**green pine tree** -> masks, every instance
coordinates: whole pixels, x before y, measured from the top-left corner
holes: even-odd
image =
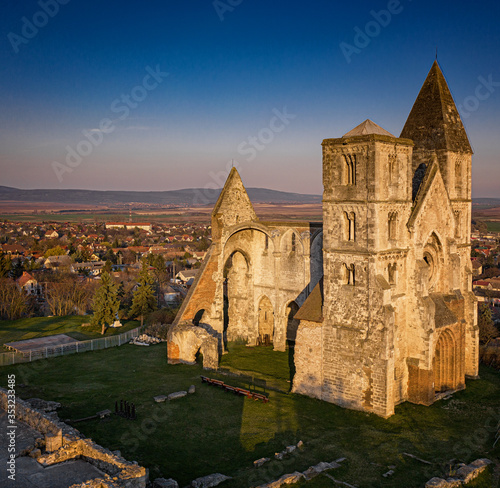
[[[12,264],[10,257],[7,255],[1,255],[0,258],[0,278],[4,277],[8,277],[11,270]]]
[[[492,319],[492,313],[489,305],[485,303],[481,303],[478,307],[478,315],[479,337],[481,344],[488,344],[489,341],[499,336],[499,332],[497,328],[496,328]]]
[[[144,316],[156,309],[156,300],[153,287],[154,280],[149,274],[147,261],[143,259],[141,272],[139,273],[138,286],[133,296],[132,305],[130,312],[130,316],[140,316],[141,320],[141,327],[143,326]]]
[[[94,296],[93,305],[94,314],[91,321],[91,325],[101,325],[101,333],[104,334],[106,327],[114,322],[119,308],[120,301],[118,295],[118,285],[112,281],[110,274],[104,271],[101,276],[101,283]]]

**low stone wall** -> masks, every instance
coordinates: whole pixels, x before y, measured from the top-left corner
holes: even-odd
[[[16,403],[16,418],[44,435],[52,436],[62,435],[62,446],[54,452],[43,454],[37,458],[38,463],[45,467],[73,459],[83,459],[105,473],[105,477],[93,480],[80,484],[71,485],[71,488],[145,488],[148,481],[148,471],[134,462],[130,462],[95,443],[90,439],[86,438],[77,430],[59,420],[56,415],[42,412],[31,407],[29,403],[17,398]],[[0,388],[0,407],[7,412],[7,390]]]
[[[16,419],[28,425],[44,435],[51,434],[55,435],[62,431],[63,434],[72,435],[79,432],[59,420],[54,418],[54,415],[47,414],[35,409],[28,403],[16,397]],[[0,408],[7,412],[7,390],[0,388]]]

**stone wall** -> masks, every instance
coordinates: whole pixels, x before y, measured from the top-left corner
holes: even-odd
[[[256,215],[237,171],[232,170],[212,214],[214,256],[219,260],[205,283],[198,283],[199,292],[193,291],[186,308],[199,309],[205,299],[214,296],[209,323],[225,340],[243,339],[255,346],[264,334],[270,336],[276,350],[285,350],[288,324],[295,341],[296,376],[294,390],[347,407],[374,413],[386,417],[393,413],[395,404],[407,401],[429,405],[447,389],[458,390],[465,386],[465,376],[478,377],[478,335],[476,302],[471,288],[470,241],[472,150],[459,115],[438,64],[434,63],[400,136],[395,137],[372,122],[362,124],[342,137],[323,140],[323,225],[298,222],[260,222]],[[321,300],[309,301],[322,270],[324,275]],[[224,294],[228,301],[228,317],[224,317]],[[289,315],[299,307],[296,320]]]
[[[301,320],[297,332],[294,351],[294,358],[296,373],[293,379],[293,392],[320,399],[322,399],[323,369],[323,324],[304,320]]]
[[[26,402],[16,397],[16,419],[24,423],[45,435],[51,435],[62,433],[62,447],[55,452],[43,454],[36,460],[45,467],[72,459],[82,458],[102,471],[106,474],[104,478],[96,479],[82,484],[74,485],[70,488],[96,487],[103,488],[145,488],[148,481],[148,471],[136,463],[130,462],[95,443],[91,440],[82,436],[80,432],[57,419],[33,408]],[[7,390],[0,388],[0,408],[7,411]]]

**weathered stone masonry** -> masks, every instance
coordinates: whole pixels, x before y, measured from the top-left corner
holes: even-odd
[[[340,138],[323,140],[323,223],[259,222],[236,170],[232,170],[212,214],[213,244],[198,278],[176,320],[177,325],[197,323],[219,336],[219,352],[223,351],[225,341],[243,338],[252,346],[269,339],[277,350],[285,350],[287,340],[295,342],[295,373],[293,391],[385,417],[392,415],[396,404],[407,401],[429,405],[444,392],[465,388],[465,376],[476,377],[478,366],[478,335],[475,299],[471,289],[470,243],[472,149],[439,65],[435,61],[420,92],[399,138],[368,120]],[[182,349],[172,342],[169,351]]]
[[[47,452],[38,457],[37,461],[44,467],[64,462],[69,460],[82,458],[105,473],[104,478],[99,478],[80,484],[75,484],[70,488],[145,488],[148,481],[148,471],[134,462],[130,462],[95,443],[90,439],[84,437],[80,432],[54,417],[36,409],[22,399],[16,398],[15,415],[17,420],[30,426],[45,436]],[[0,387],[0,409],[7,411],[8,401],[8,391]]]

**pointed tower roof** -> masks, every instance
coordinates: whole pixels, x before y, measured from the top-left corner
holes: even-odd
[[[227,228],[239,223],[250,221],[259,221],[237,170],[233,166],[212,212],[212,232],[215,237],[219,236],[223,228]]]
[[[445,78],[436,59],[433,64],[416,100],[403,129],[400,137],[413,140],[417,149],[438,150],[443,149],[452,151],[469,153],[473,152],[464,127]]]
[[[396,137],[384,129],[380,126],[369,119],[366,120],[343,136],[344,138],[349,137],[364,135],[373,134],[383,135],[392,137]]]

